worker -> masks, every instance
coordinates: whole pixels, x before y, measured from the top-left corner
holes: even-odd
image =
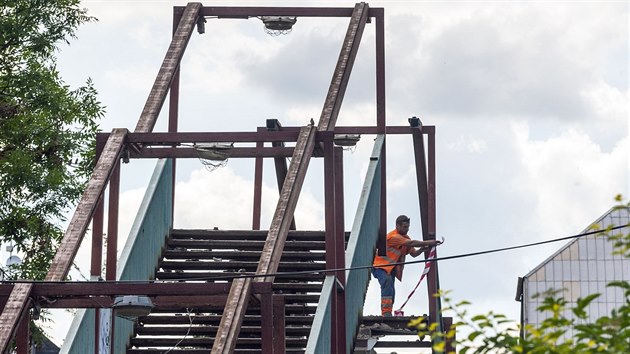
[[[431,247],[441,245],[441,241],[433,240],[424,241],[418,240],[413,240],[407,235],[410,225],[410,218],[404,215],[399,215],[396,220],[396,229],[387,234],[386,243],[387,247],[386,256],[375,255],[372,271],[373,276],[378,280],[381,288],[381,308],[382,316],[392,316],[392,312],[395,294],[394,282],[395,278],[402,279],[403,264],[397,265],[391,263],[404,262],[405,255],[409,254],[413,257],[416,257]]]

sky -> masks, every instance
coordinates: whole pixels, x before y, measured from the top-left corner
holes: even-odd
[[[615,194],[629,195],[628,86],[628,3],[619,1],[504,2],[500,1],[380,1],[369,6],[385,8],[387,125],[407,125],[407,117],[419,116],[424,124],[436,126],[437,236],[447,239],[437,254],[449,256],[552,239],[578,233],[613,206]],[[253,131],[273,117],[286,126],[302,126],[318,120],[349,19],[299,19],[291,34],[275,37],[265,34],[259,19],[240,20],[208,19],[205,34],[193,34],[182,62],[179,131]],[[100,127],[105,133],[121,126],[133,131],[170,41],[173,5],[185,5],[179,1],[82,1],[98,22],[83,25],[69,46],[60,46],[58,69],[70,87],[78,87],[91,77],[107,112]],[[231,159],[225,167],[210,172],[194,159],[178,162],[174,227],[189,228],[251,229],[254,160]],[[564,244],[555,244],[440,262],[440,284],[455,301],[470,300],[470,313],[500,312],[518,321],[520,304],[515,301],[516,281]],[[411,216],[411,237],[421,238],[411,138],[391,135],[388,139],[388,229],[393,229],[396,216],[404,214]],[[375,88],[374,24],[367,24],[337,125],[376,125]],[[295,216],[298,229],[322,230],[324,225],[323,168],[319,158],[311,162]],[[155,163],[136,160],[122,167],[120,235],[127,235]],[[344,151],[345,225],[350,231],[374,138],[365,135],[354,151]],[[263,198],[263,227],[268,226],[278,197],[272,161],[265,163]],[[205,6],[355,6],[351,1],[239,2],[205,2]],[[423,265],[406,266],[404,282],[397,284],[396,304],[401,304],[419,279]],[[407,315],[428,313],[426,286],[421,286],[405,309]],[[368,290],[364,314],[379,314],[379,288],[374,279]],[[56,312],[57,323],[49,331],[59,344],[69,325],[69,314]],[[81,250],[77,263],[89,274],[88,250]],[[166,131],[166,115],[161,115],[154,131]]]

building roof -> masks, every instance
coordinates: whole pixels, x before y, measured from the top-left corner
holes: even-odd
[[[621,207],[615,206],[610,209],[600,217],[592,223],[582,231],[579,233],[585,233],[593,230],[593,225],[599,225],[599,228],[606,228],[611,224],[601,225],[605,220],[615,214],[619,217],[621,213],[627,218],[630,214],[630,208],[625,207]],[[537,266],[535,267],[524,276],[524,278],[528,278],[535,273],[541,268],[551,261],[557,256],[567,249],[572,245],[580,240],[580,238],[576,237],[563,246],[542,262]],[[598,237],[595,235],[590,235],[584,237]]]

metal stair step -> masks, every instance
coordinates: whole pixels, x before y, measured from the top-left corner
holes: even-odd
[[[194,250],[175,250],[169,249],[164,251],[163,257],[169,260],[175,260],[179,259],[186,260],[199,260],[212,259],[227,260],[231,259],[252,260],[259,260],[261,255],[261,251],[246,251],[224,250],[214,250],[210,251]],[[281,261],[288,260],[306,260],[321,261],[325,260],[325,251],[314,252],[312,251],[285,251],[282,256]]]
[[[152,315],[142,318],[141,323],[145,325],[160,325],[164,324],[173,325],[188,325],[190,321],[186,314],[175,314],[173,315]],[[197,325],[210,325],[217,324],[220,322],[222,315],[218,314],[192,314],[193,319],[192,322]],[[285,323],[288,325],[303,325],[312,323],[314,317],[306,315],[299,316],[299,315],[290,316],[285,316]],[[259,315],[246,315],[243,321],[243,325],[259,324],[261,319]]]
[[[234,260],[222,261],[163,261],[158,264],[164,271],[173,270],[234,270],[245,269],[248,271],[254,271],[257,269],[259,262],[249,261],[238,261]],[[281,262],[279,268],[280,272],[312,270],[316,271],[325,269],[325,263],[319,262]]]
[[[236,277],[241,277],[247,275],[254,275],[254,272],[236,272],[220,271],[210,272],[206,271],[186,272],[181,271],[173,272],[168,272],[158,271],[156,274],[156,279],[161,280],[179,280],[184,281],[188,280],[207,281],[230,280]],[[300,273],[298,274],[292,274],[284,275],[280,274],[276,275],[276,279],[285,280],[289,279],[304,281],[322,281],[326,277],[320,273]]]
[[[133,349],[128,349],[126,354],[164,354],[166,349],[146,348],[135,348]],[[179,354],[208,354],[208,349],[200,349],[174,348],[168,353]],[[261,349],[245,348],[238,348],[233,351],[233,354],[255,354],[262,353]],[[305,353],[305,349],[293,348],[286,348],[285,351],[286,354],[301,354]]]
[[[202,229],[174,229],[171,233],[171,239],[190,239],[209,240],[213,239],[236,240],[254,240],[265,241],[268,234],[268,230],[224,230]],[[287,235],[287,241],[299,240],[300,241],[325,241],[325,231],[319,231],[295,230],[290,230]],[[346,239],[348,239],[350,233],[346,231]]]
[[[173,230],[162,253],[155,276],[157,280],[177,282],[183,284],[189,282],[203,282],[226,283],[233,278],[255,274],[268,231],[230,230]],[[273,287],[274,294],[283,294],[285,305],[286,353],[303,353],[317,307],[325,275],[315,272],[325,269],[325,235],[323,231],[291,231],[287,237],[278,272],[298,272],[298,274],[276,275]],[[186,309],[176,303],[161,306],[153,310],[151,315],[140,318],[135,327],[135,335],[131,340],[127,353],[145,354],[169,352],[183,354],[207,353],[211,348],[221,320],[224,307],[218,303],[198,301],[194,308]],[[244,319],[234,353],[260,353],[261,340],[260,311],[258,303],[252,298]],[[192,315],[188,316],[188,309]]]
[[[182,336],[186,335],[191,336],[200,337],[204,336],[209,337],[214,337],[218,330],[218,322],[214,325],[196,325],[193,320],[193,325],[180,325],[176,326],[172,325],[168,326],[165,325],[161,326],[136,326],[135,330],[137,335],[144,336]],[[306,336],[310,333],[311,326],[300,326],[286,325],[285,332],[287,337]],[[260,335],[261,333],[261,329],[260,325],[243,325],[240,330],[240,334],[249,335],[253,334]]]
[[[285,304],[285,316],[298,315],[313,315],[316,310],[316,304],[308,305],[310,304]],[[208,305],[208,306],[197,307],[193,308],[193,312],[206,313],[212,313],[220,315],[224,311],[224,306],[212,306]],[[185,309],[180,306],[179,307],[167,308],[166,307],[154,308],[152,311],[153,314],[176,313],[186,313]],[[246,314],[253,315],[259,315],[260,311],[259,307],[253,306],[248,306]]]
[[[167,241],[167,247],[173,249],[186,250],[215,250],[219,249],[228,250],[242,250],[240,251],[262,250],[266,241],[238,240],[225,240],[221,239],[215,240],[201,240],[179,239],[171,239]],[[285,244],[285,249],[290,250],[303,250],[307,251],[314,250],[325,250],[325,241],[287,241]]]
[[[168,338],[157,338],[153,337],[147,338],[142,338],[136,337],[131,339],[131,346],[134,347],[168,348],[176,346],[204,348],[210,349],[215,339],[211,337],[203,338],[183,338],[178,337]],[[238,337],[236,344],[236,348],[247,348],[260,349],[262,341],[261,338],[250,338]],[[287,347],[306,347],[307,338],[298,338],[286,337],[285,342]]]

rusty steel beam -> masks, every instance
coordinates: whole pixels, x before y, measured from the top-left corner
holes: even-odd
[[[261,331],[261,335],[262,339],[261,346],[261,350],[263,354],[274,354],[273,342],[274,338],[273,321],[274,316],[273,311],[274,310],[273,306],[272,293],[265,293],[260,295]]]
[[[233,280],[227,302],[224,309],[211,353],[215,354],[218,353],[227,354],[233,352],[240,329],[247,307],[248,302],[252,293],[251,278],[240,278]]]
[[[435,166],[435,133],[428,134],[428,191],[427,195],[428,201],[428,235],[434,239],[436,238],[436,211]],[[437,261],[433,263],[427,277],[427,284],[434,283],[429,290],[429,293],[439,293],[440,289],[439,276],[439,266]],[[441,332],[444,328],[441,304],[441,297],[435,296],[433,300],[435,311],[432,318],[440,326],[436,329]],[[438,257],[437,249],[435,256]]]
[[[345,247],[343,181],[343,149],[335,146],[329,141],[324,144],[325,158],[324,162],[325,174],[325,205],[326,227],[326,269],[343,269],[345,262]],[[335,272],[336,285],[332,295],[331,314],[331,352],[338,353],[345,352],[346,345],[345,320],[345,271]]]
[[[227,297],[227,293],[218,295],[169,295],[151,296],[151,300],[155,308],[160,309],[167,309],[191,307],[197,307],[208,306],[221,307],[225,305]],[[89,296],[91,297],[73,298],[62,298],[50,303],[42,302],[40,307],[45,308],[109,308],[113,306],[114,298],[110,296]]]
[[[92,220],[92,243],[90,276],[97,279],[101,277],[103,238],[103,229],[104,207],[104,203],[103,198],[100,198]]]
[[[289,131],[271,131],[247,132],[162,132],[140,133],[130,133],[128,139],[128,143],[135,143],[151,145],[171,145],[177,143],[201,143],[224,142],[252,142],[271,142],[276,141],[293,142],[297,141],[300,127],[294,127]]]
[[[180,63],[175,72],[169,88],[169,113],[168,132],[177,132],[178,126],[179,98],[181,63]],[[171,173],[172,175],[172,200],[175,200],[177,168],[176,159],[172,159]],[[174,12],[173,16],[172,35],[174,37],[176,33],[182,17],[183,11],[179,12]],[[174,219],[175,208],[171,208],[171,219]]]
[[[255,162],[254,185],[253,208],[252,230],[260,230],[261,218],[262,191],[263,167],[263,161],[262,157],[256,157]],[[258,141],[255,146],[259,149],[264,147],[264,143]]]
[[[103,232],[104,224],[103,226],[104,214],[104,198],[100,197],[92,219],[92,238],[91,261],[90,273],[92,281],[101,277],[102,267]],[[110,137],[108,133],[106,137],[97,133],[96,144],[95,164],[98,162],[108,138]]]
[[[340,147],[334,147],[335,195],[334,199],[335,209],[335,268],[340,269],[345,269],[345,234],[344,211],[343,164],[343,149]],[[347,347],[346,332],[346,295],[345,291],[346,283],[346,278],[345,271],[340,271],[336,273],[337,281],[337,285],[335,293],[336,321],[338,337],[336,344],[336,352],[345,352]]]
[[[119,281],[115,282],[105,281],[100,282],[43,282],[25,283],[3,284],[0,288],[0,296],[7,296],[11,294],[13,289],[20,285],[32,285],[31,297],[44,297],[53,300],[68,297],[87,297],[97,294],[103,296],[130,295],[140,295],[153,296],[170,295],[175,294],[185,296],[204,294],[227,294],[230,287],[228,283],[187,283],[186,287],[182,287],[181,283],[137,282],[131,282]],[[260,287],[254,285],[254,292],[262,291]]]
[[[24,283],[15,285],[12,290],[0,316],[0,353],[7,353],[10,348],[10,343],[16,331],[17,325],[28,309],[30,305],[30,295],[33,285]]]
[[[16,340],[16,347],[17,351],[16,354],[30,354],[30,335],[31,337],[30,328],[30,314],[27,310],[19,323],[17,331]]]
[[[413,139],[417,188],[419,201],[420,214],[422,234],[423,240],[431,240],[432,238],[429,234],[428,221],[429,217],[428,202],[428,187],[426,163],[424,141],[423,135],[421,133],[420,129],[416,128],[416,133],[412,135]]]
[[[435,149],[435,133],[434,131],[428,134],[428,203],[429,217],[428,221],[429,233],[435,235],[436,233],[436,180]]]
[[[241,18],[245,19],[251,17],[268,16],[313,17],[350,17],[353,13],[353,8],[327,7],[240,7],[203,7],[200,13],[204,16],[216,16],[222,18]],[[182,7],[175,7],[176,12]]]
[[[170,295],[152,296],[151,299],[153,304],[156,309],[173,309],[189,307],[201,307],[206,306],[221,307],[225,305],[227,297],[227,293],[218,295]],[[92,296],[81,298],[69,298],[59,299],[51,303],[42,303],[41,308],[57,308],[61,309],[74,308],[112,308],[115,298],[103,296]]]
[[[359,46],[363,31],[368,18],[368,5],[365,3],[357,3],[353,11],[351,19],[332,78],[318,125],[318,131],[334,130],[337,118],[342,102]]]
[[[278,190],[280,193],[288,171],[287,161],[285,157],[274,157],[274,165],[275,167]],[[281,141],[272,141],[272,147],[281,148],[285,148],[285,143]],[[282,131],[282,126],[278,120],[275,120],[275,127],[270,130],[278,131]],[[292,230],[296,230],[295,218],[293,216],[290,228]]]
[[[134,131],[137,132],[151,132],[155,125],[156,121],[167,95],[170,86],[173,81],[183,55],[196,24],[202,4],[200,3],[188,3],[182,16],[181,20],[173,37],[150,93]]]
[[[280,260],[280,256],[284,248],[284,243],[286,239],[306,173],[315,144],[315,126],[308,126],[303,128],[293,154],[287,175],[284,181],[280,196],[269,230],[267,238],[261,256],[260,262],[257,269],[256,274],[262,274],[273,273],[277,271]],[[257,278],[255,282],[273,282],[274,277],[265,277],[263,278]]]
[[[131,151],[129,157],[134,159],[139,158],[200,158],[199,153],[193,148],[182,147],[178,148],[172,148],[163,147],[159,148],[147,148],[142,150],[138,153]],[[276,157],[290,157],[293,155],[294,147],[265,147],[261,148],[251,147],[240,147],[231,149],[229,158]]]
[[[280,196],[268,233],[256,274],[264,274],[273,273],[277,271],[280,258],[293,216],[297,202],[314,147],[315,141],[315,126],[305,126],[301,131],[296,145],[287,176],[284,182]],[[232,286],[211,353],[229,353],[233,351],[247,306],[247,302],[251,294],[251,278],[245,279],[236,279],[232,282]],[[257,278],[255,282],[273,282],[273,276]]]
[[[285,336],[286,338],[285,323],[285,304],[284,295],[280,294],[274,294],[273,297],[273,346],[274,354],[285,354],[286,350],[286,343]]]
[[[415,159],[417,183],[422,227],[423,240],[432,240],[436,239],[435,226],[435,167],[434,144],[434,133],[428,134],[429,142],[428,161],[425,155],[424,138],[422,134],[417,127],[418,132],[413,135],[413,140]],[[429,319],[431,323],[439,323],[438,331],[442,331],[443,327],[441,312],[441,301],[439,297],[435,296],[439,291],[439,274],[437,261],[432,263],[430,271],[427,275],[427,283],[429,310]],[[430,250],[425,251],[425,258],[428,258]]]
[[[59,281],[65,278],[74,258],[88,226],[89,222],[93,215],[97,204],[103,193],[105,186],[111,175],[114,168],[115,163],[119,160],[127,131],[127,129],[121,128],[116,128],[112,132],[104,148],[104,150],[95,167],[91,178],[72,218],[54,258],[46,278],[49,281]]]
[[[14,289],[18,289],[22,286],[26,285],[31,287],[29,298],[42,308],[104,308],[111,307],[115,296],[120,295],[142,295],[151,297],[154,304],[157,308],[175,308],[185,306],[224,306],[230,289],[230,284],[200,283],[191,283],[183,287],[179,284],[173,283],[129,282],[55,282],[51,283],[28,283],[6,284],[0,286],[0,300],[10,296]],[[253,283],[250,291],[254,294],[271,293],[271,283]],[[256,303],[255,298],[250,298],[250,302]]]
[[[243,143],[270,142],[296,142],[301,127],[291,126],[289,127],[283,127],[282,131],[273,131],[261,130],[257,132],[174,132],[128,133],[127,142],[131,144],[140,144],[152,146],[171,146],[175,144],[190,143],[202,143],[225,142]],[[334,134],[366,134],[370,135],[381,134],[379,126],[334,126]],[[387,134],[391,135],[412,134],[414,128],[407,126],[387,126]],[[422,127],[422,134],[430,134],[435,132],[435,126],[426,125]],[[97,140],[107,141],[106,140],[110,133],[97,133]],[[321,140],[318,133],[316,138],[317,142]]]
[[[383,141],[380,159],[380,172],[381,176],[380,197],[381,206],[380,210],[379,231],[377,243],[377,248],[379,256],[386,256],[387,213],[387,165],[386,160],[387,142],[386,135],[391,130],[386,125],[386,108],[385,85],[385,59],[384,12],[381,8],[375,18],[376,36],[375,40],[376,60],[376,111],[378,132],[383,135]]]
[[[262,274],[273,273],[277,271],[280,259],[288,231],[293,220],[293,216],[308,167],[314,148],[316,131],[314,126],[307,126],[302,129],[292,157],[291,162],[282,186],[279,199],[271,224],[256,274]],[[273,277],[266,277],[264,278],[258,278],[254,281],[259,282],[265,281],[273,283]]]
[[[105,279],[109,281],[116,280],[117,261],[118,229],[119,202],[120,180],[120,160],[116,160],[114,163],[114,168],[111,175],[109,185],[108,223],[106,258],[106,270]]]
[[[181,66],[177,65],[170,84],[169,91],[169,113],[168,132],[177,132],[178,122],[179,94],[180,74]],[[180,12],[174,12],[173,16],[172,39],[173,41],[177,34],[177,30],[181,21],[183,15],[185,11]]]

